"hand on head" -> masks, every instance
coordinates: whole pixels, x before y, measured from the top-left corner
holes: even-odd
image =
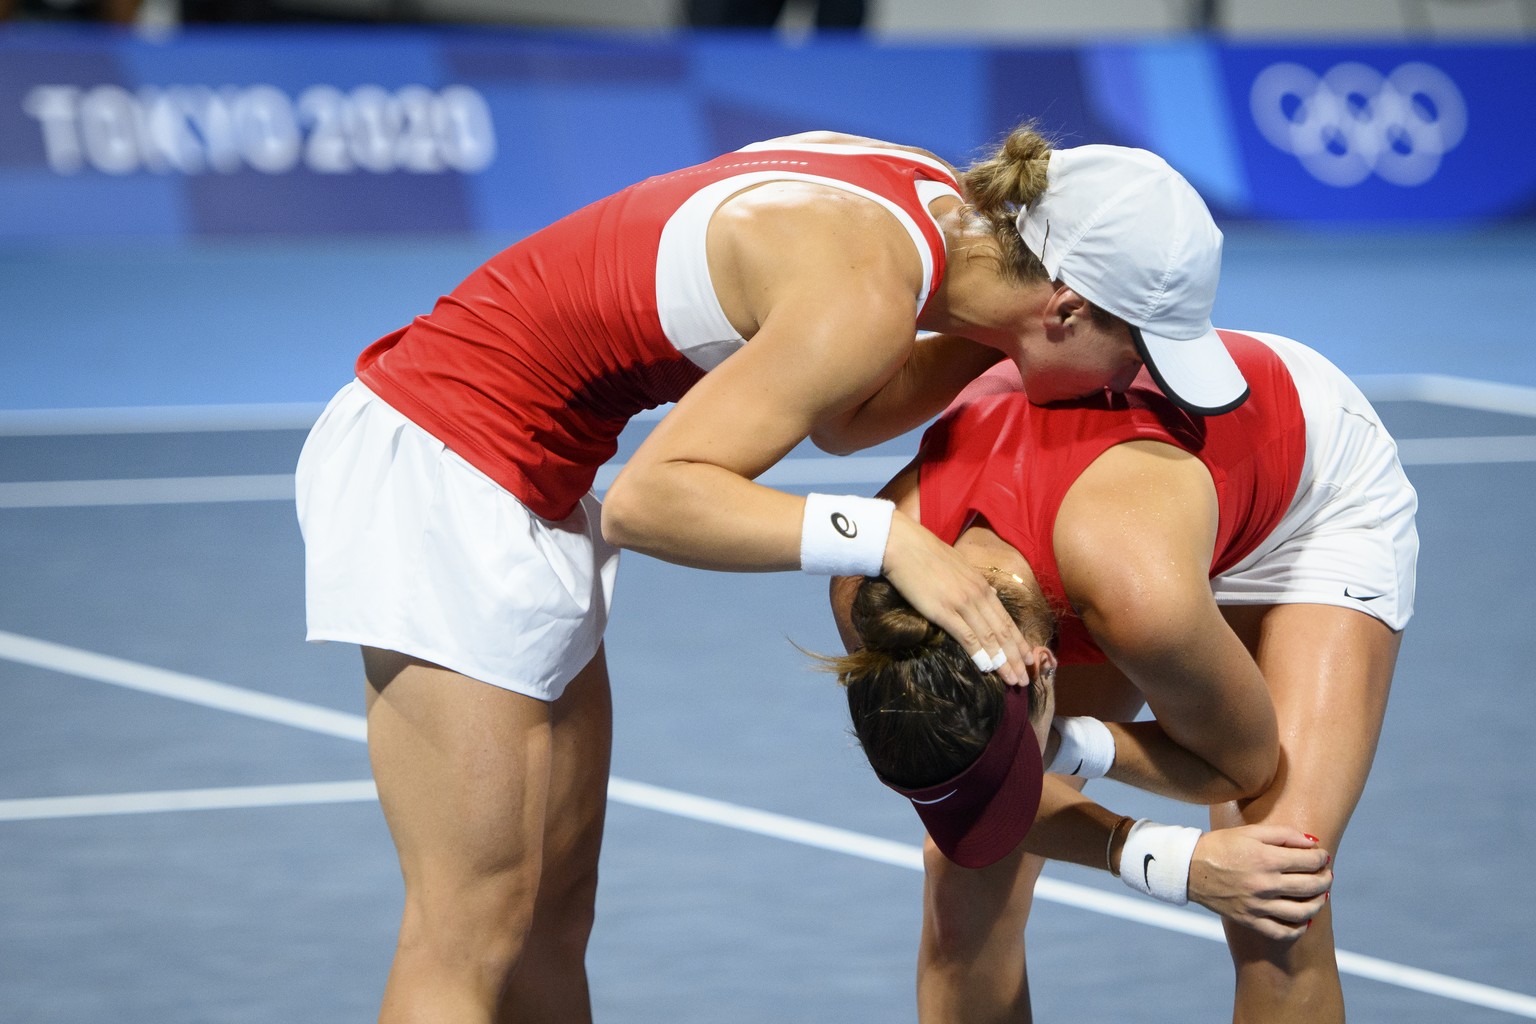
[[[1000,722],[1005,679],[1002,672],[985,670],[965,646],[938,626],[887,578],[864,579],[855,591],[850,618],[861,647],[845,658],[828,660],[847,689],[854,726],[877,772],[889,780],[915,785],[941,780],[962,771],[979,756]],[[993,568],[971,566],[1022,641],[1025,670],[1019,673],[1028,696],[1030,726],[1042,751],[1048,738],[1055,705],[1054,684],[1057,660],[1049,645],[1054,641],[1055,618],[1038,587],[1014,574]]]
[[[893,518],[884,558],[885,577],[922,617],[954,638],[981,671],[995,671],[1009,685],[1022,685],[1028,681],[1027,670],[1033,666],[1034,654],[983,572],[908,516],[897,514]]]
[[[996,672],[982,672],[957,641],[923,616],[884,577],[862,580],[852,604],[851,623],[864,645],[843,658],[826,659],[845,685],[855,732],[880,780],[910,800],[940,850],[964,867],[989,865],[1016,847],[1027,833],[1039,805],[1043,775],[1042,749],[1054,708],[1054,656],[1045,644],[1054,624],[1039,591],[1005,585],[998,597],[1027,636],[1033,639],[1028,687],[1007,686]]]

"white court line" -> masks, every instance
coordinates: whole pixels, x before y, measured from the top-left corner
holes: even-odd
[[[324,403],[275,403],[271,404],[251,404],[0,410],[0,436],[50,436],[241,431],[309,430],[324,409]]]
[[[1536,436],[1526,435],[1397,439],[1400,461],[1404,466],[1425,465],[1451,465],[1530,462],[1536,461]]]
[[[0,436],[65,436],[69,435],[284,430],[309,430],[325,406],[323,402],[205,405],[0,410]],[[1372,402],[1412,401],[1485,411],[1536,417],[1536,388],[1439,374],[1363,374],[1353,379]],[[638,413],[632,420],[639,422],[658,421],[670,408],[670,404]]]
[[[1355,377],[1355,382],[1372,402],[1410,401],[1464,408],[1479,411],[1536,417],[1536,388],[1439,374],[1380,374]]]
[[[366,743],[366,720],[361,716],[289,699],[16,634],[0,631],[0,658],[20,663],[123,687],[314,732]]]
[[[324,804],[377,801],[377,790],[372,780],[159,791],[44,798],[0,799],[0,821],[38,820],[113,815]]]
[[[264,431],[309,430],[323,411],[326,403],[272,403],[207,405],[0,410],[0,436],[52,436]],[[640,422],[659,420],[670,406],[639,412],[633,419]]]
[[[279,500],[293,501],[295,492],[293,474],[280,474],[158,478],[16,482],[0,483],[0,507],[8,509],[234,502]]]
[[[366,721],[363,717],[19,635],[0,630],[0,658],[356,741],[366,741]],[[919,847],[616,777],[609,781],[609,796],[616,802],[914,870],[923,869]],[[169,793],[0,801],[0,820],[182,809],[186,807],[151,807],[154,802],[198,801],[201,808],[262,806],[252,795],[260,790],[289,803],[316,802],[328,786],[335,800],[365,800],[365,782],[343,782],[301,787],[239,787],[226,790],[229,802],[219,803],[219,790],[176,791]],[[1536,1020],[1536,997],[1339,949],[1336,960],[1343,973]],[[1041,878],[1035,893],[1043,900],[1213,941],[1225,942],[1217,919],[1057,879]]]
[[[294,482],[290,474],[258,475],[0,483],[0,509],[9,509],[294,500]],[[1536,435],[1399,439],[1397,446],[1404,466],[1485,464],[1536,462]],[[770,468],[757,479],[765,485],[781,487],[838,484],[884,484],[909,463],[907,455],[789,458]],[[612,463],[600,468],[593,489],[606,491],[625,464]]]

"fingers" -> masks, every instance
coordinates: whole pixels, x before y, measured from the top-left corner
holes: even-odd
[[[1032,660],[1015,625],[990,584],[979,570],[957,559],[956,570],[965,580],[954,606],[941,618],[934,617],[933,621],[957,640],[981,672],[996,672],[1012,686],[1027,682],[1026,669]]]
[[[1011,686],[1027,683],[1026,670],[1034,661],[1018,629],[983,573],[950,547],[904,515],[896,515],[885,558],[885,575],[917,611],[957,640],[982,672],[995,672]]]
[[[1331,888],[1333,872],[1325,867],[1317,871],[1304,873],[1289,873],[1277,875],[1264,894],[1293,900],[1322,899]]]
[[[1331,852],[1322,846],[1320,840],[1314,836],[1289,827],[1269,824],[1244,825],[1233,832],[1243,833],[1269,847],[1267,865],[1274,870],[1285,872],[1314,873],[1331,864]]]
[[[1263,849],[1264,856],[1256,866],[1266,880],[1259,895],[1293,899],[1323,898],[1331,887],[1333,876],[1330,853],[1320,847],[1298,849],[1291,847],[1269,846]]]
[[[1289,847],[1299,849],[1313,849],[1321,847],[1321,842],[1317,837],[1288,826],[1273,824],[1256,824],[1241,827],[1254,837],[1270,845]]]
[[[1239,922],[1271,940],[1278,942],[1294,942],[1305,934],[1308,926],[1306,923],[1292,924],[1269,918],[1260,917],[1250,920],[1244,920]]]
[[[1325,908],[1328,898],[1325,894],[1312,900],[1300,901],[1279,900],[1255,905],[1248,914],[1233,919],[1275,941],[1292,942],[1303,936],[1310,927],[1313,920]]]
[[[1289,942],[1299,938],[1328,901],[1333,878],[1330,853],[1313,837],[1289,828],[1270,825],[1255,825],[1213,831],[1202,838],[1203,847],[1197,846],[1197,862],[1191,870],[1191,898],[1231,920],[1276,941]]]

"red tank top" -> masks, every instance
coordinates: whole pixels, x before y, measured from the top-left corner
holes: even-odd
[[[676,400],[743,342],[723,315],[709,280],[703,242],[710,215],[727,197],[759,181],[792,179],[829,183],[876,200],[898,217],[916,242],[926,273],[913,316],[936,288],[944,269],[943,237],[926,206],[940,192],[959,193],[955,179],[941,163],[905,151],[847,146],[764,144],[642,182],[581,209],[492,257],[424,316],[374,343],[358,358],[357,377],[375,393],[548,520],[565,518],[592,485],[597,469],[615,453],[617,436],[634,413]]]
[[[1165,398],[1145,371],[1124,395],[1107,394],[1075,402],[1038,406],[1026,400],[1016,366],[1000,363],[967,388],[923,437],[920,501],[922,523],[949,544],[979,515],[1029,562],[1047,599],[1058,611],[1058,656],[1065,664],[1103,661],[1103,655],[1071,608],[1063,589],[1053,547],[1054,522],[1067,491],[1089,465],[1111,446],[1137,439],[1159,440],[1194,454],[1209,468],[1219,507],[1218,534],[1209,573],[1213,577],[1241,562],[1275,527],[1292,503],[1306,458],[1305,424],[1296,388],[1280,356],[1256,338],[1223,330],[1220,335],[1249,383],[1251,397],[1234,411],[1208,418],[1187,414]]]

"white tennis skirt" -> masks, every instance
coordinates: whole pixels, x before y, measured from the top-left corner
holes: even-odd
[[[540,518],[505,490],[355,380],[335,396],[309,434],[296,470],[297,511],[306,551],[307,638],[313,642],[349,642],[407,654],[497,686],[547,701],[555,699],[598,650],[609,614],[619,551],[601,537],[599,500],[589,493],[571,515],[557,522]]]
[[[1246,332],[1270,345],[1285,362],[1298,389],[1307,428],[1307,459],[1292,507],[1262,544],[1239,564],[1211,581],[1218,604],[1274,604],[1315,603],[1352,608],[1378,618],[1395,631],[1403,628],[1413,614],[1419,541],[1415,523],[1417,497],[1401,466],[1395,443],[1360,390],[1325,357],[1295,342],[1273,335]]]

